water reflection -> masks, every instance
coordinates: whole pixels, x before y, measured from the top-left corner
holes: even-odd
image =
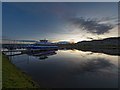
[[[31,56],[39,57],[39,59],[47,59],[48,57],[49,56],[57,54],[56,51],[57,50],[48,50],[50,51],[46,50],[48,51],[42,51],[36,52],[32,52],[26,53]]]
[[[76,72],[79,73],[92,72],[99,72],[103,70],[108,69],[116,68],[116,66],[110,62],[108,61],[110,60],[106,60],[103,58],[99,58],[97,59],[93,59],[88,61],[81,64],[80,63],[80,67],[76,68]]]
[[[17,56],[13,56],[12,59],[12,63],[13,63],[18,67],[24,71],[28,74],[36,81],[40,84],[41,87],[54,88],[89,88],[93,87],[102,88],[108,87],[106,88],[116,88],[118,84],[118,56],[109,55],[101,53],[94,53],[90,51],[89,52],[85,52],[77,50],[60,50],[56,51],[48,51],[29,53]]]

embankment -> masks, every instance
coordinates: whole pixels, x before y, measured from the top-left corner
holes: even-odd
[[[37,83],[33,81],[30,77],[23,72],[17,68],[16,67],[16,66],[12,64],[7,56],[3,55],[2,56],[2,85],[3,89],[6,88],[37,88],[40,86],[38,85],[37,84]]]

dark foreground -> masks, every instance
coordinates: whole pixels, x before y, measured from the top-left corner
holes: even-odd
[[[2,66],[3,70],[2,69],[3,73],[3,88],[35,88],[39,87],[32,79],[23,72],[22,73],[19,69],[15,68],[17,67],[13,65],[5,55],[2,55],[2,64],[3,68]]]

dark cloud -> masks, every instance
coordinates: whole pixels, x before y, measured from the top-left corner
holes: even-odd
[[[103,24],[99,23],[102,21],[96,19],[92,19],[88,18],[86,19],[82,17],[80,18],[74,18],[70,19],[70,22],[72,22],[72,24],[84,30],[85,30],[90,33],[94,33],[99,35],[102,34],[109,32],[109,30],[111,30],[114,26],[110,24],[107,24],[103,23],[105,24],[101,23]]]
[[[89,39],[93,40],[95,38],[89,37],[86,38]]]
[[[120,19],[118,19],[117,25],[120,25]]]
[[[114,20],[118,20],[118,17],[104,17],[100,20],[103,21],[109,21]]]

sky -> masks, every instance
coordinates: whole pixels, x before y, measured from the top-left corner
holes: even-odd
[[[94,0],[0,0],[3,2],[119,2],[119,0],[96,0],[98,1]]]
[[[118,37],[118,3],[114,2],[103,2],[99,3],[91,2],[78,2],[80,3],[61,2],[57,3],[53,2],[36,2],[38,3],[32,2],[15,2],[7,2],[9,3],[5,2],[2,5],[2,26],[3,30],[2,35],[3,33],[3,38],[6,38],[18,40],[34,40],[47,39],[54,42],[59,41],[72,41],[76,42],[86,40],[100,39],[104,38],[113,37]]]

